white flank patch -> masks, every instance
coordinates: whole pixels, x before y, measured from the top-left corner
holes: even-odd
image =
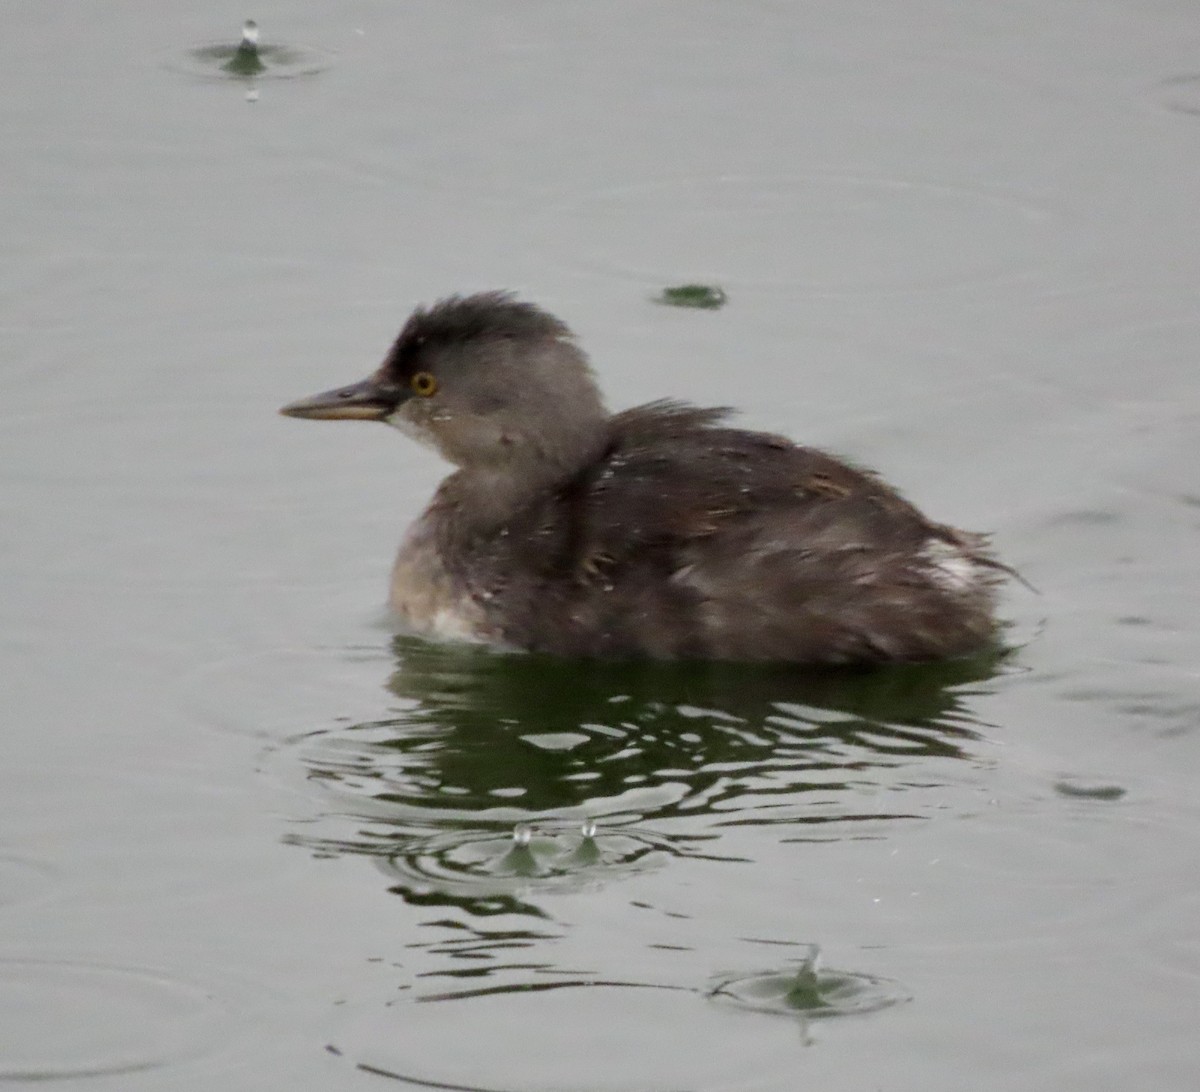
[[[979,582],[979,566],[958,548],[941,540],[932,539],[927,541],[922,551],[922,555],[931,567],[933,576],[947,590],[964,592],[973,590]]]
[[[430,622],[429,631],[430,635],[443,640],[462,641],[476,643],[485,642],[484,637],[470,618],[462,612],[453,608],[444,607],[436,611]]]

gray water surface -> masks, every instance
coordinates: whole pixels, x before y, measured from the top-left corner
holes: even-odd
[[[249,13],[188,4],[26,3],[7,7],[2,52],[0,531],[0,1081],[100,1090],[352,1089],[410,1084],[504,1092],[790,1092],[795,1089],[1181,1090],[1200,1082],[1194,1019],[1200,976],[1200,754],[1200,309],[1200,60],[1190,4],[1068,0],[1040,4],[560,1],[273,4]],[[967,663],[818,679],[738,666],[573,664],[392,638],[379,616],[397,538],[444,472],[434,457],[383,428],[314,426],[276,417],[283,401],[366,374],[415,302],[496,286],[516,288],[577,329],[616,408],[667,395],[742,407],[744,420],[876,465],[937,519],[995,532],[997,548],[1041,593],[1011,590],[1010,653]],[[253,81],[221,72],[210,50],[255,16],[277,66]],[[666,286],[720,285],[728,301],[711,312],[655,305]]]

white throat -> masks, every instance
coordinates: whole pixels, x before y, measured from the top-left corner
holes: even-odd
[[[409,438],[428,448],[440,452],[435,438],[428,429],[414,422],[403,413],[403,406],[384,419],[385,423],[393,427]]]

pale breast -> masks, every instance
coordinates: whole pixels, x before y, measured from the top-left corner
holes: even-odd
[[[459,587],[442,563],[429,528],[423,520],[410,529],[401,546],[393,567],[389,592],[389,605],[411,632],[436,639],[487,642],[493,638],[484,611],[468,589]]]

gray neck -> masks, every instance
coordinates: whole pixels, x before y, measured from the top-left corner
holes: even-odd
[[[438,492],[437,507],[442,510],[442,519],[450,521],[447,529],[453,538],[463,540],[494,534],[530,507],[553,493],[601,455],[608,439],[605,430],[588,440],[583,439],[569,452],[561,452],[559,459],[548,459],[542,450],[535,458],[507,460],[499,463],[461,468],[444,481]]]

